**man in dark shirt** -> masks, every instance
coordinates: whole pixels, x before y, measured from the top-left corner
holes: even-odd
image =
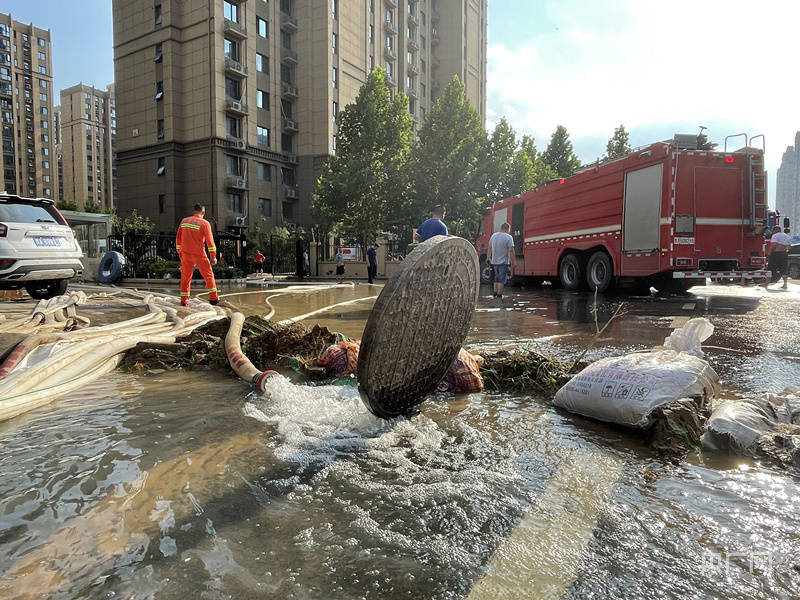
[[[448,235],[448,230],[446,225],[444,224],[443,219],[446,215],[446,209],[442,206],[436,206],[432,212],[432,217],[423,222],[418,228],[414,236],[414,240],[421,243],[437,235]]]
[[[374,279],[377,275],[377,249],[379,246],[379,244],[375,243],[367,250],[368,266],[368,281],[371,285]]]

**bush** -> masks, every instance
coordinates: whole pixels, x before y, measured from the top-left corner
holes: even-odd
[[[135,277],[162,279],[168,273],[174,278],[180,279],[180,264],[176,262],[166,260],[160,257],[147,257],[138,262],[135,273]]]
[[[233,266],[225,264],[219,264],[213,266],[213,270],[215,278],[220,279],[235,279],[244,277],[243,271]],[[198,274],[196,271],[196,277]]]

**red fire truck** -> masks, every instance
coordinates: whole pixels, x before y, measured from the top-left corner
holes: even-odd
[[[489,238],[505,221],[510,223],[516,249],[516,276],[548,280],[569,290],[592,289],[603,291],[615,285],[627,283],[653,286],[662,291],[681,291],[705,282],[705,278],[766,278],[763,235],[768,211],[762,135],[746,140],[742,149],[728,152],[728,137],[723,152],[697,150],[696,136],[676,135],[674,140],[652,144],[623,157],[583,167],[571,177],[556,180],[519,195],[503,200],[484,210],[483,232],[475,244],[482,262],[482,276],[491,272],[485,261]],[[761,148],[752,146],[760,138]]]

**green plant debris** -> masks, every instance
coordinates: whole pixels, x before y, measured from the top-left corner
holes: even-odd
[[[513,352],[502,350],[497,352],[484,354],[484,363],[480,370],[486,389],[507,392],[527,392],[532,390],[547,391],[554,391],[567,382],[573,374],[580,370],[583,365],[576,365],[571,373],[569,364],[540,353],[530,348],[524,348]]]

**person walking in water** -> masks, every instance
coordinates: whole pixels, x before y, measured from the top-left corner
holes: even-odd
[[[446,224],[442,221],[446,215],[446,211],[444,206],[439,205],[433,209],[431,218],[423,222],[418,228],[414,236],[414,240],[420,243],[437,235],[448,236],[448,230]]]
[[[256,249],[254,256],[254,261],[257,274],[263,274],[263,264],[265,257],[260,251],[259,249]]]
[[[768,279],[764,284],[765,290],[772,283],[776,282],[783,278],[783,285],[781,289],[788,290],[788,275],[789,271],[788,266],[789,251],[791,247],[791,238],[781,230],[780,226],[776,224],[773,228],[772,236],[769,241],[767,269],[772,272],[771,280]]]
[[[487,259],[494,272],[494,282],[493,287],[494,297],[499,298],[503,298],[503,289],[511,274],[512,267],[515,263],[515,247],[513,238],[510,234],[510,223],[502,223],[500,231],[494,233],[490,238]]]
[[[194,267],[198,268],[205,281],[209,297],[210,304],[215,305],[219,303],[219,298],[212,267],[217,263],[216,250],[210,225],[204,218],[206,208],[200,204],[195,204],[193,215],[182,220],[178,228],[176,239],[176,249],[181,261],[180,269],[181,273],[180,298],[181,305],[188,306],[190,297],[190,288]],[[206,254],[207,248],[210,259]]]

